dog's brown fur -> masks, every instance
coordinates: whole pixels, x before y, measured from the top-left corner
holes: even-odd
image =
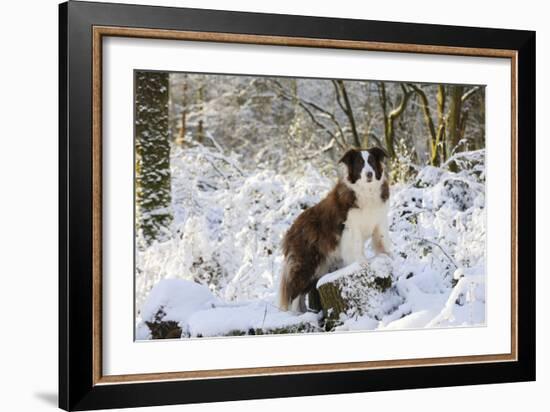
[[[381,198],[383,201],[387,201],[389,198],[390,192],[389,185],[387,181],[384,181],[381,187]]]
[[[287,311],[289,303],[300,294],[307,293],[315,287],[315,278],[311,276],[317,268],[324,264],[324,260],[336,247],[339,241],[349,209],[355,207],[356,201],[355,193],[340,181],[327,196],[319,203],[300,214],[285,236],[283,243],[283,253],[292,266],[292,277],[287,277],[281,282],[280,297],[281,308]]]

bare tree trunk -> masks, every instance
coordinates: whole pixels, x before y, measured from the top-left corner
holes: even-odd
[[[388,105],[385,83],[383,82],[378,82],[380,101],[382,108],[384,120],[385,142],[387,152],[391,158],[395,158],[396,156],[394,140],[395,140],[395,122],[398,117],[401,116],[405,109],[412,92],[407,89],[405,85],[401,84],[402,92],[400,103],[388,113],[387,103]]]
[[[365,115],[366,121],[364,127],[362,143],[362,147],[369,147],[370,141],[370,137],[374,135],[374,134],[371,130],[372,125],[375,117],[372,113],[370,102],[371,96],[371,91],[370,82],[365,82],[365,89],[366,87],[365,96],[365,100],[363,110]],[[380,147],[384,147],[384,146],[375,135],[374,138],[377,142]]]
[[[464,91],[464,86],[451,86],[449,112],[447,122],[447,157],[450,157],[461,139],[461,125],[462,103],[462,98]]]
[[[413,84],[409,84],[409,87],[411,87],[419,97],[429,135],[428,136],[428,146],[430,150],[430,164],[436,166],[440,164],[439,149],[439,142],[444,133],[444,130],[441,124],[438,126],[437,131],[433,121],[428,99],[424,91],[419,87]],[[441,100],[441,109],[444,105],[444,91],[438,91],[442,94],[437,98]],[[443,118],[442,113],[439,118]]]
[[[199,110],[200,114],[200,118],[198,122],[197,135],[197,140],[199,143],[203,143],[204,139],[204,124],[203,120],[204,112],[204,84],[203,84],[199,87],[198,92]]]
[[[187,82],[188,81],[184,80],[182,86],[182,104],[181,119],[181,123],[176,143],[180,145],[184,145],[185,141],[185,137],[187,130]]]
[[[346,115],[348,119],[352,133],[355,147],[361,147],[361,142],[358,134],[354,116],[353,111],[346,88],[343,80],[336,80],[332,82],[334,82],[336,91],[337,101],[343,111]],[[340,93],[343,98],[343,104],[340,98]]]
[[[444,163],[447,157],[446,154],[445,121],[445,115],[446,91],[446,87],[441,84],[438,87],[437,96],[438,118],[438,134],[436,138],[436,147],[441,144],[441,150],[436,150],[436,155],[438,151],[443,158],[436,162],[439,164]]]

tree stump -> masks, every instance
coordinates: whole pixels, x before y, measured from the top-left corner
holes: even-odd
[[[368,315],[374,317],[382,302],[382,294],[392,286],[392,276],[393,272],[392,261],[388,256],[377,256],[367,265],[353,264],[338,271],[330,273],[322,277],[317,284],[321,305],[325,318],[325,330],[332,330],[346,318]]]
[[[177,322],[171,321],[159,321],[157,322],[145,322],[150,331],[152,339],[177,339],[181,338],[182,334],[182,330],[179,326]]]

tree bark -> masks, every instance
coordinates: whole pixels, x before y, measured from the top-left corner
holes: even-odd
[[[430,150],[430,164],[437,167],[440,163],[439,150],[439,140],[443,135],[444,131],[441,123],[437,128],[437,130],[432,117],[428,99],[425,92],[419,87],[413,84],[409,84],[409,85],[419,97],[423,111],[424,117],[428,131],[428,146]],[[444,91],[439,90],[438,93],[438,100],[441,100],[441,109],[444,105]],[[443,118],[442,114],[438,117]],[[442,96],[439,96],[440,92]]]
[[[201,85],[198,90],[198,99],[200,118],[198,122],[197,132],[197,136],[196,138],[198,142],[202,144],[204,140],[204,119],[203,121],[204,115],[204,84],[201,84]]]
[[[442,144],[441,150],[436,150],[435,156],[439,151],[443,158],[438,160],[436,164],[440,164],[445,162],[447,157],[446,154],[445,121],[445,110],[446,98],[447,94],[445,85],[440,84],[438,87],[437,96],[438,118],[438,133],[436,139],[436,147]]]
[[[460,132],[462,108],[462,98],[464,91],[464,86],[451,86],[449,113],[447,119],[447,134],[448,138],[447,145],[447,157],[450,157],[460,141],[462,137]]]
[[[179,130],[178,137],[176,143],[182,146],[185,142],[185,137],[187,130],[187,81],[185,80],[182,85],[182,103],[181,120],[181,124]]]
[[[145,239],[148,244],[162,236],[162,229],[168,226],[172,219],[170,208],[171,195],[170,190],[170,148],[168,126],[168,115],[169,81],[167,73],[151,72],[136,72],[136,117],[135,124],[136,138],[135,142],[136,158],[136,207],[137,211],[136,230],[142,230]]]
[[[350,100],[343,80],[337,80],[333,82],[335,82],[336,88],[337,100],[341,108],[346,115],[348,119],[352,133],[354,141],[354,145],[357,147],[361,147],[361,143],[357,129],[354,115]],[[340,92],[342,96],[344,103],[341,102],[340,97]]]
[[[317,289],[319,294],[321,306],[325,319],[325,329],[332,330],[338,323],[341,319],[341,315],[348,316],[360,316],[368,313],[369,306],[372,310],[373,300],[378,295],[389,289],[392,285],[392,277],[391,270],[387,267],[387,271],[374,272],[372,268],[368,267],[346,274],[336,279],[322,283]]]
[[[412,93],[401,83],[402,93],[400,103],[388,113],[387,103],[388,101],[386,93],[385,82],[378,82],[380,100],[382,108],[384,121],[385,143],[387,152],[392,159],[396,157],[395,146],[394,142],[395,138],[395,122],[399,116],[401,116],[404,111]]]

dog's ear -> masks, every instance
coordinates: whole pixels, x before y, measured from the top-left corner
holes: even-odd
[[[387,152],[383,149],[379,147],[374,147],[369,149],[368,148],[368,152],[375,158],[377,162],[381,163],[383,162],[385,158],[389,158],[389,156]]]
[[[349,168],[352,166],[354,158],[359,153],[357,149],[351,148],[352,149],[347,150],[345,154],[343,155],[339,161],[339,163],[341,163],[345,164]]]

